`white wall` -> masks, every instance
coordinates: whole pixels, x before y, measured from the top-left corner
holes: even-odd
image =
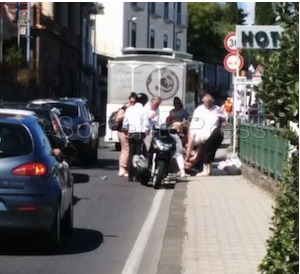
[[[107,2],[109,1],[100,3],[104,6],[103,14],[97,15],[96,20],[96,53],[104,55],[113,57],[121,55],[121,50],[123,42],[123,2]]]
[[[129,25],[128,22],[131,18],[136,17],[135,22],[137,26],[136,47],[139,48],[147,48],[148,20],[148,2],[139,2],[139,5],[143,6],[144,10],[137,11],[132,9],[131,2],[112,2],[106,1],[101,3],[104,7],[103,14],[97,15],[96,24],[97,24],[96,28],[96,52],[99,54],[111,57],[115,57],[121,55],[121,49],[128,46],[128,26],[130,29],[131,23]],[[152,28],[155,32],[155,48],[163,49],[164,34],[168,34],[168,47],[173,49],[173,44],[174,26],[173,22],[167,24],[163,17],[155,18],[150,15],[149,24],[149,35]],[[181,41],[181,46],[180,51],[186,52],[187,47],[187,43],[186,39],[187,35],[187,28],[180,28],[176,25],[175,32],[182,30],[182,33],[178,33],[177,36]],[[187,3],[182,1],[182,12],[183,16],[187,17]],[[163,16],[163,2],[156,2],[157,6]],[[170,2],[172,11],[173,2]]]

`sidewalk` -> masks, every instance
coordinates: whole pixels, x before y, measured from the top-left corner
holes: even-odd
[[[245,179],[241,176],[212,176],[205,178],[199,178],[193,177],[187,184],[186,198],[184,204],[186,209],[185,216],[186,221],[184,233],[182,261],[182,273],[191,274],[207,274],[211,273],[218,274],[250,274],[257,273],[257,267],[266,253],[265,242],[269,234],[269,223],[272,216],[272,209],[273,199],[265,192]]]
[[[273,214],[272,206],[274,201],[270,194],[246,179],[243,175],[238,176],[223,176],[189,177],[188,182],[176,184],[174,195],[171,206],[170,214],[158,271],[159,274],[249,274],[258,273],[257,267],[266,253],[266,240],[269,235],[270,220]],[[226,158],[227,150],[225,146],[217,151],[216,159]]]

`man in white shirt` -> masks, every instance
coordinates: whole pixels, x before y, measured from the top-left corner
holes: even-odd
[[[155,125],[159,124],[159,118],[160,114],[159,107],[162,101],[160,97],[156,96],[155,96],[151,99],[152,100],[145,105],[145,109],[146,109],[149,121],[150,127],[152,127]]]
[[[203,104],[197,107],[194,112],[192,120],[190,126],[189,135],[189,139],[186,156],[186,161],[192,162],[196,162],[199,158],[201,152],[203,163],[203,171],[195,176],[206,176],[211,174],[211,164],[214,159],[217,150],[221,144],[223,140],[223,135],[221,129],[221,125],[222,121],[225,121],[225,116],[221,109],[217,106],[213,104],[213,97],[209,94],[205,94],[202,100]],[[197,151],[194,157],[190,158],[190,154],[192,149],[195,144],[197,145]]]
[[[147,103],[148,99],[147,95],[143,93],[139,93],[137,96],[136,103],[125,111],[122,127],[126,135],[129,140],[129,148],[128,171],[128,181],[132,182],[134,177],[136,177],[136,173],[132,163],[133,155],[139,155],[143,154],[144,146],[144,140],[145,136],[149,133],[149,124],[148,115],[146,110],[143,106]]]

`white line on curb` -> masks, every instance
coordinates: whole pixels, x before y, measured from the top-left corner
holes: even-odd
[[[158,190],[153,200],[151,208],[145,221],[136,241],[123,269],[122,274],[136,274],[139,268],[139,267],[142,257],[144,251],[147,243],[148,242],[151,231],[160,207],[160,205],[165,193],[165,190]]]

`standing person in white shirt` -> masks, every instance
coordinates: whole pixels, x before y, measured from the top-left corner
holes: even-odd
[[[122,128],[126,135],[129,140],[129,147],[128,170],[128,181],[133,183],[133,178],[136,177],[136,174],[132,161],[134,155],[140,155],[143,153],[144,141],[145,136],[149,133],[149,122],[147,112],[144,106],[147,103],[148,99],[147,95],[143,93],[138,93],[136,100],[136,104],[127,109],[126,109],[124,117],[123,122]]]
[[[223,135],[221,129],[221,124],[226,118],[222,110],[217,106],[213,104],[213,97],[209,94],[205,94],[202,100],[203,104],[197,107],[194,112],[192,120],[190,125],[189,140],[186,156],[186,160],[192,163],[196,162],[199,158],[201,152],[203,163],[203,171],[197,174],[196,176],[207,176],[211,174],[211,164],[214,159],[216,151],[220,146],[223,140]],[[190,159],[190,154],[192,149],[195,144],[197,145],[197,151],[195,155]]]
[[[159,115],[160,117],[159,107],[161,103],[161,98],[157,96],[154,96],[151,100],[151,101],[146,104],[145,107],[146,110],[148,115],[149,122],[151,129],[154,125],[158,125],[159,123]]]

